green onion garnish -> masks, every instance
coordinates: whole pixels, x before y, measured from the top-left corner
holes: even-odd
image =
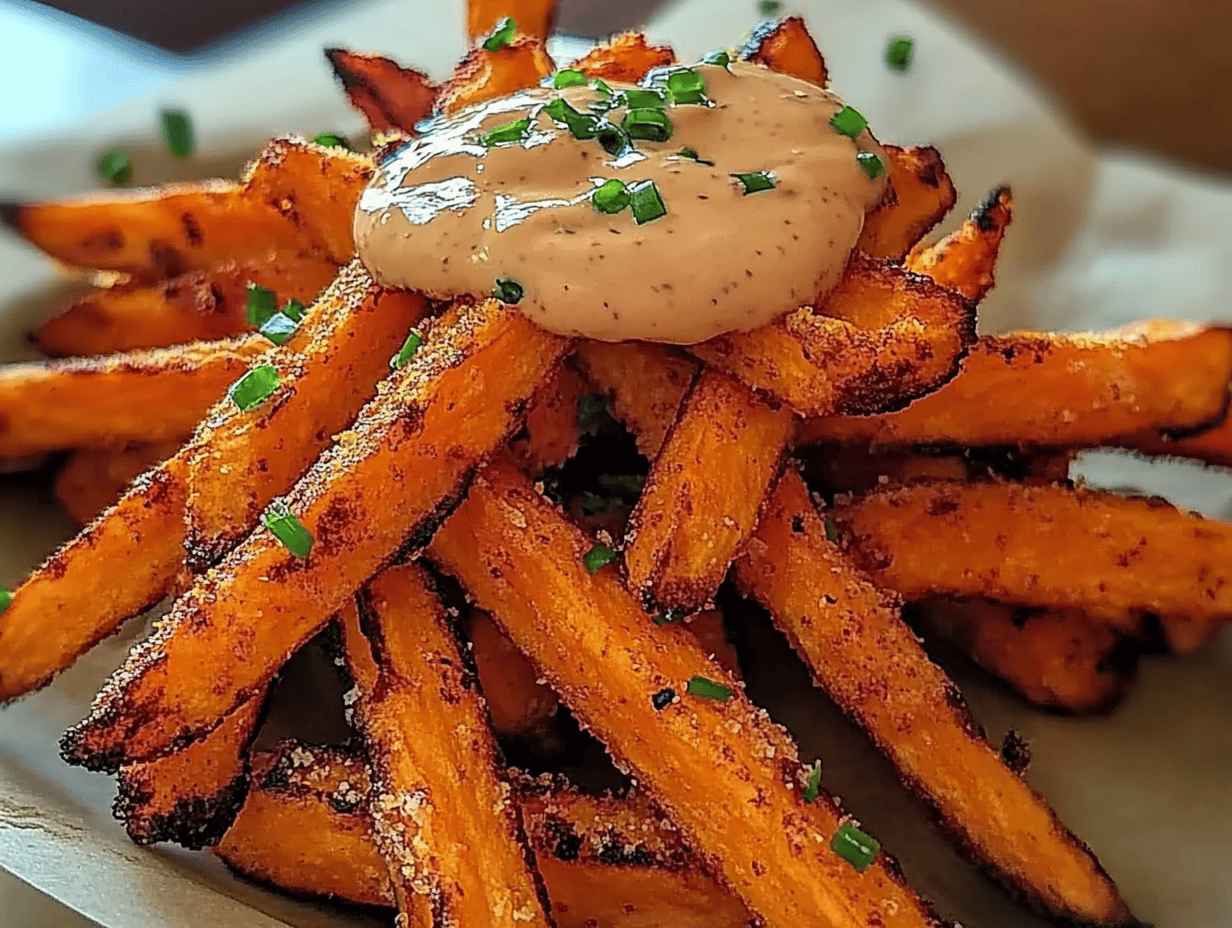
[[[248,323],[258,329],[263,325],[278,311],[277,298],[273,291],[254,284],[249,284],[247,296],[246,309]]]
[[[286,343],[297,329],[297,323],[283,312],[276,312],[259,327],[259,332],[276,345],[280,346]]]
[[[264,402],[279,386],[279,377],[276,367],[264,363],[251,369],[229,387],[227,395],[242,412],[249,411]]]
[[[583,72],[575,69],[563,69],[556,72],[553,78],[553,85],[554,89],[562,89],[575,86],[584,86],[588,84],[589,80]]]
[[[678,609],[668,609],[655,615],[652,620],[656,626],[662,626],[677,623],[683,616],[683,611]]]
[[[629,205],[631,199],[626,185],[618,179],[609,179],[596,189],[592,197],[592,204],[598,211],[607,214],[619,213]]]
[[[706,100],[706,85],[703,76],[698,72],[690,68],[676,69],[668,74],[666,81],[666,90],[677,104],[704,104]]]
[[[802,798],[807,803],[812,803],[818,798],[820,791],[820,782],[822,770],[821,762],[817,761],[809,770],[808,776]]]
[[[725,49],[716,49],[706,54],[701,60],[703,63],[718,66],[726,68],[730,65],[731,59],[729,51]]]
[[[593,83],[594,89],[610,102],[606,103],[610,108],[611,102],[616,95],[610,86],[601,78],[597,78]]]
[[[660,711],[668,706],[676,697],[675,691],[669,688],[665,688],[654,694],[651,698],[652,706],[656,711]]]
[[[579,396],[576,403],[577,419],[577,425],[580,431],[588,434],[594,431],[600,426],[607,411],[607,398],[601,393],[586,393]]]
[[[710,166],[714,166],[715,162],[701,158],[696,150],[690,147],[685,147],[678,153],[678,157],[694,161],[700,164],[705,164]]]
[[[566,101],[557,97],[544,106],[543,111],[555,121],[566,125],[572,135],[577,139],[584,140],[595,138],[599,125],[598,118],[592,114],[580,112]]]
[[[297,323],[302,321],[306,311],[306,307],[297,300],[293,298],[283,307],[282,312]]]
[[[485,39],[482,44],[483,49],[490,52],[494,52],[508,45],[513,39],[516,29],[516,21],[511,17],[506,16],[499,21],[494,29]]]
[[[398,370],[405,366],[418,350],[422,343],[422,337],[416,332],[412,331],[408,336],[400,350],[391,360],[390,365],[392,369]]]
[[[482,134],[479,139],[480,144],[486,147],[491,147],[519,142],[523,140],[528,132],[531,120],[527,117],[511,121]]]
[[[837,523],[831,518],[827,516],[824,520],[825,535],[827,540],[832,543],[837,543],[840,537],[840,533]]]
[[[853,866],[857,872],[862,872],[870,866],[880,852],[880,843],[861,831],[849,822],[845,822],[835,834],[830,843],[831,849]]]
[[[852,138],[858,137],[863,131],[868,123],[867,119],[855,109],[849,106],[845,106],[832,116],[830,121],[833,128],[840,134]]]
[[[598,127],[596,137],[601,147],[610,155],[617,157],[625,153],[630,147],[630,142],[627,133],[619,127],[605,122]]]
[[[636,223],[640,225],[660,218],[666,214],[667,210],[661,195],[653,180],[643,180],[632,185],[628,188],[631,198],[631,207]]]
[[[614,474],[604,473],[597,476],[597,482],[600,488],[607,491],[637,497],[644,491],[646,476],[635,474]]]
[[[616,551],[610,547],[602,544],[595,544],[583,557],[583,562],[589,573],[594,574],[607,565],[613,562],[618,556]]]
[[[762,16],[771,16],[775,15],[781,10],[782,4],[777,0],[760,0],[758,7]]]
[[[667,102],[663,94],[656,90],[650,89],[631,89],[625,92],[622,102],[628,109],[664,108]]]
[[[886,54],[886,62],[890,68],[901,72],[907,70],[911,63],[913,52],[914,43],[912,38],[907,36],[897,36],[891,40],[887,47]]]
[[[498,278],[496,284],[493,294],[496,298],[507,304],[516,304],[521,301],[524,295],[523,287],[519,283],[508,278]]]
[[[700,676],[694,676],[688,681],[687,688],[689,694],[716,701],[725,701],[733,695],[730,688],[722,684]]]
[[[274,500],[262,516],[262,522],[277,538],[284,546],[300,559],[307,559],[313,546],[313,536],[290,511],[283,500]]]
[[[313,142],[321,147],[332,148],[336,147],[350,150],[351,146],[345,136],[340,133],[332,132],[323,132],[318,134],[313,138]]]
[[[101,155],[96,163],[96,170],[104,178],[117,185],[125,184],[131,179],[133,170],[131,160],[127,153],[117,148]]]
[[[191,119],[185,112],[176,110],[165,110],[161,113],[164,136],[173,155],[179,158],[185,158],[191,156],[195,150],[195,135]]]
[[[610,508],[610,501],[599,495],[590,491],[584,491],[581,496],[581,500],[580,504],[583,515],[588,516],[593,516],[606,511]]]
[[[886,169],[882,160],[875,152],[861,152],[857,154],[857,160],[870,179],[874,179],[884,174]]]
[[[622,123],[622,127],[631,139],[659,142],[667,141],[672,136],[672,123],[663,109],[641,108],[629,110]]]
[[[777,182],[773,175],[769,172],[761,171],[762,172],[740,173],[730,175],[742,182],[744,195],[775,189]]]
[[[13,599],[13,593],[6,588],[0,586],[0,614],[7,610]]]

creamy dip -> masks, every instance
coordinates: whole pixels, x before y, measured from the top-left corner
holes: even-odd
[[[444,296],[498,291],[525,312],[548,331],[609,341],[637,339],[688,344],[726,332],[753,329],[817,298],[836,284],[863,225],[865,212],[879,201],[884,189],[884,153],[866,129],[853,138],[838,132],[830,121],[844,106],[836,96],[816,86],[748,63],[734,62],[730,66],[696,65],[705,85],[705,102],[697,104],[668,103],[663,111],[672,134],[663,142],[634,138],[622,152],[616,139],[577,138],[562,121],[558,97],[582,115],[594,109],[606,122],[620,127],[630,108],[620,104],[603,114],[604,103],[645,88],[622,84],[532,89],[439,119],[384,163],[360,199],[354,222],[359,256],[379,283]],[[616,183],[597,196],[595,191],[614,178],[632,190],[639,204],[608,213],[595,206],[620,207],[624,200]],[[652,181],[666,212],[643,223],[636,219],[659,212],[647,181]],[[659,86],[665,75],[652,73],[642,84]],[[665,121],[639,107],[638,115],[660,125]]]

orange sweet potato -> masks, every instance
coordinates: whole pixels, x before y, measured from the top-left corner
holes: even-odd
[[[467,0],[467,35],[473,44],[488,35],[507,16],[514,19],[518,34],[545,41],[552,34],[557,12],[557,0]]]
[[[578,451],[581,433],[578,424],[578,402],[587,391],[586,380],[572,367],[566,364],[559,367],[554,377],[538,389],[526,414],[524,431],[510,445],[529,473],[540,474],[549,467],[561,465]]]
[[[180,446],[178,441],[151,445],[130,445],[109,449],[76,451],[66,462],[57,475],[54,488],[56,498],[76,521],[84,526],[121,497],[126,487],[138,476],[174,455]]]
[[[552,73],[554,66],[542,40],[522,36],[493,52],[479,47],[471,50],[441,87],[437,105],[441,111],[448,114],[469,106],[506,96],[525,88],[537,86],[542,78]]]
[[[947,215],[956,202],[957,193],[938,151],[931,147],[902,148],[886,144],[885,149],[888,158],[887,191],[880,206],[867,215],[857,249],[875,257],[900,260],[935,226]]]
[[[1001,244],[1012,217],[1012,197],[1008,186],[993,191],[972,213],[957,231],[930,245],[916,244],[904,262],[908,269],[929,277],[942,286],[956,290],[977,304],[995,284],[994,271]]]
[[[559,701],[551,689],[539,680],[536,670],[486,613],[472,609],[465,619],[477,674],[494,730],[501,735],[518,735],[533,731],[543,725],[554,716],[559,708]]]
[[[675,63],[676,57],[671,47],[651,45],[644,34],[639,32],[627,32],[613,37],[592,49],[572,66],[591,78],[632,83],[640,81],[651,69]]]
[[[357,53],[338,48],[326,48],[325,53],[352,106],[363,115],[370,129],[376,134],[396,130],[413,134],[417,123],[430,115],[436,103],[438,88],[424,73],[414,69],[402,67],[392,60],[383,56]]]
[[[739,58],[764,65],[775,71],[824,87],[828,84],[828,71],[824,60],[802,18],[797,15],[778,21],[770,20],[762,23],[753,30],[739,52]]]

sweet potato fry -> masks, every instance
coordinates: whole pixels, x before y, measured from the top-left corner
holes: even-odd
[[[706,371],[694,384],[652,467],[644,490],[631,516],[624,552],[630,587],[652,611],[678,609],[690,612],[705,608],[719,588],[736,553],[752,533],[768,491],[781,472],[795,421],[789,410],[772,408],[755,397],[748,388],[721,373]]]
[[[416,124],[430,115],[436,102],[438,88],[423,72],[401,66],[384,56],[357,53],[338,48],[326,48],[325,53],[352,106],[363,115],[370,129],[376,134],[394,129],[414,133]]]
[[[451,76],[441,87],[437,107],[447,115],[465,107],[509,95],[519,90],[536,86],[542,78],[552,73],[554,66],[541,39],[520,37],[495,51],[488,51],[482,48],[473,48],[456,68]]]
[[[1117,443],[1122,447],[1149,455],[1187,458],[1224,467],[1232,467],[1232,416],[1226,416],[1219,424],[1193,435],[1173,438],[1152,429],[1124,438]]]
[[[131,445],[110,449],[77,451],[71,456],[57,475],[54,488],[56,498],[77,522],[85,526],[104,510],[118,501],[125,489],[134,479],[175,454],[181,443],[170,442],[150,445]]]
[[[957,198],[957,193],[939,153],[932,147],[901,148],[893,145],[885,145],[888,162],[888,182],[886,195],[879,207],[867,214],[857,249],[875,257],[900,260],[953,208]]]
[[[927,658],[914,634],[899,617],[901,603],[873,586],[827,537],[827,528],[811,504],[806,486],[794,471],[788,471],[779,483],[751,541],[734,569],[741,592],[760,601],[812,670],[815,681],[863,729],[894,764],[902,780],[936,810],[944,827],[1003,883],[1063,919],[1091,925],[1127,925],[1135,923],[1110,880],[1085,846],[1062,825],[1051,808],[1005,764],[984,738],[953,683]],[[945,547],[932,546],[929,554],[944,556]]]
[[[249,785],[248,748],[261,713],[265,693],[261,693],[244,703],[204,739],[162,759],[121,768],[118,777],[118,793],[112,812],[123,823],[130,838],[139,845],[171,841],[193,850],[217,844],[243,806]]]
[[[221,343],[203,343],[93,358],[5,365],[0,371],[0,458],[17,458],[54,450],[81,448],[105,448],[128,442],[160,443],[184,438],[214,403],[225,396],[228,387],[247,370],[252,359],[267,347],[260,338],[246,337]]]
[[[510,445],[529,473],[538,475],[548,468],[561,465],[577,452],[581,435],[578,424],[578,402],[588,389],[585,379],[569,364],[559,366],[554,377],[538,389],[527,411],[523,434],[515,438]]]
[[[290,654],[322,626],[350,593],[398,553],[418,551],[461,495],[474,468],[510,437],[534,389],[549,377],[569,343],[543,332],[517,311],[491,301],[463,309],[455,318],[429,332],[422,347],[361,412],[352,427],[318,460],[283,502],[315,541],[307,559],[298,558],[266,528],[259,528],[180,598],[156,632],[138,645],[101,693],[87,719],[67,732],[61,746],[66,760],[94,769],[107,769],[164,755],[206,734],[232,709],[265,685]]]
[[[1118,444],[1144,432],[1195,429],[1224,417],[1232,373],[1232,329],[1161,320],[1105,334],[1025,333],[982,337],[969,353],[959,374],[946,384],[903,410],[879,416],[820,419],[804,423],[800,441],[865,441],[881,447],[922,445],[961,446],[993,445],[1086,447]]]
[[[669,65],[676,62],[675,52],[669,47],[651,45],[644,34],[639,32],[627,32],[611,37],[608,41],[597,46],[571,66],[591,78],[634,83],[639,81],[653,68]]]
[[[735,375],[759,391],[810,416],[869,415],[879,410],[896,409],[934,390],[954,376],[969,345],[975,341],[975,307],[965,298],[903,268],[855,253],[839,286],[815,310],[807,308],[790,313],[785,319],[749,332],[720,336],[689,349],[702,360]]]
[[[497,751],[482,699],[462,658],[427,574],[415,565],[386,568],[342,611],[346,659],[359,694],[353,712],[373,770],[368,805],[378,846],[389,867],[401,917],[409,926],[444,922],[477,928],[497,923],[549,926],[541,880],[530,866],[520,816],[497,772]]]
[[[775,71],[824,87],[828,84],[828,71],[824,60],[802,18],[795,16],[778,21],[770,20],[757,25],[738,53],[741,59],[761,64]]]
[[[487,614],[473,609],[466,618],[466,625],[472,648],[471,652],[494,731],[502,735],[521,735],[539,728],[555,715],[560,703],[551,688],[540,682],[533,666],[491,619]]]
[[[960,601],[934,599],[911,605],[911,614],[924,636],[944,639],[1035,706],[1081,715],[1108,713],[1120,703],[1135,675],[1138,646],[1109,628],[1091,620],[1077,610],[1061,609],[1039,610],[1016,608],[980,600]]]
[[[339,272],[335,263],[324,259],[282,254],[244,262],[233,262],[152,284],[124,284],[96,290],[44,323],[32,336],[39,349],[52,356],[84,356],[229,338],[251,331],[246,312],[248,284],[252,283],[273,290],[282,306],[292,298],[309,305]]]
[[[970,484],[939,481],[876,490],[836,505],[832,514],[855,561],[883,586],[913,600],[931,596],[982,597],[1009,604],[1045,608],[1073,608],[1085,611],[1092,619],[1129,634],[1136,633],[1138,614],[1180,615],[1225,622],[1232,619],[1232,589],[1228,565],[1232,560],[1232,525],[1182,513],[1162,500],[1128,497],[1065,485],[988,482]]]
[[[806,477],[828,496],[838,493],[862,492],[890,483],[903,483],[922,478],[966,480],[970,473],[969,462],[960,454],[924,454],[881,452],[871,452],[866,444],[848,444],[826,444],[794,449]]]
[[[882,924],[887,928],[936,924],[926,905],[899,881],[896,868],[882,859],[860,874],[828,846],[843,817],[827,793],[806,804],[799,789],[801,770],[793,742],[746,699],[739,684],[708,659],[685,630],[671,624],[657,628],[609,568],[591,575],[582,562],[591,540],[565,520],[516,468],[502,461],[488,466],[474,481],[467,499],[438,531],[429,548],[430,557],[456,577],[528,655],[583,724],[605,743],[617,762],[634,772],[638,781],[715,867],[721,879],[769,924]],[[725,686],[728,698],[710,699],[687,692],[699,677]],[[718,789],[728,816],[713,814]],[[717,785],[701,789],[699,777]]]
[[[518,34],[544,41],[552,34],[557,13],[557,0],[467,0],[467,35],[471,42],[475,43],[489,35],[506,16],[514,18]]]
[[[995,283],[994,271],[1002,240],[1012,218],[1012,196],[1008,187],[1000,187],[993,191],[970,215],[960,229],[931,245],[917,244],[903,263],[910,270],[928,277],[944,287],[956,290],[972,302],[979,303]]]

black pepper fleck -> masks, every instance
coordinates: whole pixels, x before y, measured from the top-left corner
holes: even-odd
[[[651,699],[652,705],[656,711],[660,711],[667,707],[675,699],[676,695],[674,691],[668,687],[654,694]]]

